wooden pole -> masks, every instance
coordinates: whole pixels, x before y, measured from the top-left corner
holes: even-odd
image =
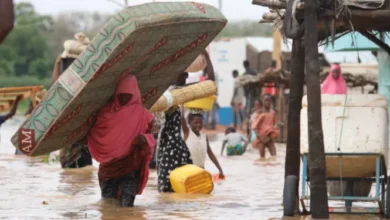
[[[276,61],[276,69],[281,69],[282,63],[281,57],[282,59],[281,53],[282,55],[281,46],[282,36],[279,30],[275,30],[273,33],[273,46],[272,59]]]
[[[305,77],[305,62],[305,51],[303,46],[301,40],[293,40],[292,51],[291,58],[292,56],[291,69],[291,77],[289,99],[288,115],[287,132],[287,145],[286,149],[285,170],[285,177],[289,175],[293,175],[298,178],[296,192],[297,200],[299,197],[299,189],[300,163],[300,113],[302,106],[303,89]],[[298,209],[298,205],[296,208]]]
[[[279,94],[276,95],[276,99],[277,111],[277,120],[280,125],[280,134],[279,141],[283,143],[284,141],[284,136],[285,134],[283,133],[284,121],[283,101],[284,101],[283,97],[284,93],[284,89],[282,85],[280,85],[279,90]],[[281,69],[282,64],[281,57],[281,44],[282,36],[279,30],[275,29],[273,33],[273,44],[272,59],[276,61],[276,69]]]
[[[322,126],[321,103],[320,78],[320,74],[318,62],[318,46],[317,13],[318,5],[317,1],[309,0],[305,0],[304,19],[305,32],[304,36],[305,42],[305,59],[308,101],[308,124],[309,146],[309,155],[308,160],[310,180],[310,210],[312,213],[312,218],[329,218],[328,207],[328,203],[326,183],[326,173],[324,145]]]
[[[0,45],[2,42],[6,37],[12,30],[14,27],[15,16],[14,11],[14,7],[13,0],[0,0]]]

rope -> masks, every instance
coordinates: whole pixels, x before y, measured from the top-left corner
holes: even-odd
[[[341,143],[343,131],[344,120],[345,116],[346,106],[348,96],[348,92],[347,94],[346,92],[345,97],[343,109],[343,113],[342,117],[340,133],[339,142],[337,147],[337,151],[339,154],[339,159],[340,177],[340,184],[341,196],[345,196],[343,194],[344,190],[343,189],[343,183],[342,166],[342,158]],[[336,125],[337,127],[337,124]],[[337,132],[337,129],[336,130]]]

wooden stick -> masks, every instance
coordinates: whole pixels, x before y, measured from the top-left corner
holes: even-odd
[[[390,55],[390,49],[389,45],[388,45],[384,42],[376,37],[376,36],[372,34],[367,31],[359,31],[360,35],[361,34],[377,45],[384,50]]]
[[[253,0],[252,3],[252,4],[261,6],[266,7],[268,7],[274,9],[286,9],[287,7],[287,3],[286,1],[270,0]],[[304,9],[305,3],[303,2],[299,2],[297,5],[297,9],[301,10]]]
[[[258,22],[260,23],[273,23],[273,20],[269,20],[263,19]]]
[[[285,9],[287,4],[285,3],[287,2],[284,2],[276,0],[268,1],[270,0],[253,0],[251,4],[258,5],[271,8],[280,9]]]
[[[307,83],[307,88],[308,108],[307,112],[308,122],[309,148],[309,154],[308,161],[310,181],[310,209],[312,213],[312,218],[329,219],[328,200],[326,182],[324,142],[322,126],[321,101],[321,96],[318,59],[318,32],[317,28],[318,12],[317,14],[318,5],[317,1],[309,0],[305,0],[304,21],[305,30],[311,30],[304,33],[305,45],[305,59]]]
[[[281,17],[277,14],[275,13],[264,13],[262,17],[264,20],[275,20],[279,18],[284,18],[283,17],[284,13],[280,14],[283,16]]]
[[[301,40],[293,40],[292,50],[291,77],[289,99],[288,113],[287,134],[287,142],[285,162],[285,177],[289,175],[295,175],[298,179],[297,186],[299,185],[300,169],[300,114],[302,106],[303,89],[305,77],[305,65],[304,61],[305,55],[305,51]],[[296,192],[297,199],[299,195],[299,187],[297,187]]]

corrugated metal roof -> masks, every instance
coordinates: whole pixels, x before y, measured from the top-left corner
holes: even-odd
[[[360,50],[358,51],[369,50],[378,50],[379,48],[376,44],[372,42],[368,39],[362,35],[358,33],[350,33],[343,36],[336,40],[333,47],[330,45],[325,48],[325,51],[329,52],[334,51],[353,51]],[[385,43],[390,44],[390,38],[389,36],[385,34],[384,36],[385,40]]]

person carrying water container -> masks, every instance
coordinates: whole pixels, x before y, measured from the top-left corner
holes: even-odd
[[[223,154],[223,152],[226,145],[227,145],[227,156],[240,155],[242,155],[246,150],[248,144],[248,140],[241,134],[236,132],[235,128],[230,127],[226,129],[225,134],[225,138],[223,142],[221,152],[221,157]]]
[[[206,135],[200,131],[203,129],[203,111],[198,109],[190,109],[190,112],[188,116],[188,126],[186,120],[184,116],[184,107],[182,107],[182,127],[185,141],[190,152],[192,158],[193,164],[201,168],[205,169],[205,163],[207,155],[218,169],[220,178],[224,178],[224,174],[222,169],[216,157],[210,148],[209,141]]]
[[[143,192],[149,177],[149,165],[154,152],[155,140],[152,133],[153,125],[153,116],[148,110],[143,107],[139,88],[135,76],[130,75],[119,82],[116,88],[115,94],[112,100],[105,104],[98,114],[97,119],[87,136],[88,147],[94,159],[100,163],[98,173],[99,184],[103,198],[115,198],[119,200],[122,207],[130,207],[134,206],[135,197]]]
[[[260,162],[265,161],[265,150],[267,147],[271,155],[271,160],[276,160],[276,148],[274,142],[274,140],[278,137],[279,133],[278,129],[275,127],[276,121],[276,112],[272,109],[271,98],[267,93],[263,98],[263,108],[261,112],[257,115],[252,124],[252,128],[256,134],[256,138],[253,143],[253,147],[259,149],[260,157],[256,162]]]
[[[181,134],[182,115],[178,106],[174,106],[165,111],[164,116],[160,132],[159,137],[157,152],[157,164],[158,186],[158,192],[173,192],[169,177],[171,172],[175,169],[184,165],[192,164],[191,156],[188,148]],[[168,91],[175,88],[179,88],[185,85],[188,77],[188,73],[183,71],[178,78],[175,84],[168,89]]]

